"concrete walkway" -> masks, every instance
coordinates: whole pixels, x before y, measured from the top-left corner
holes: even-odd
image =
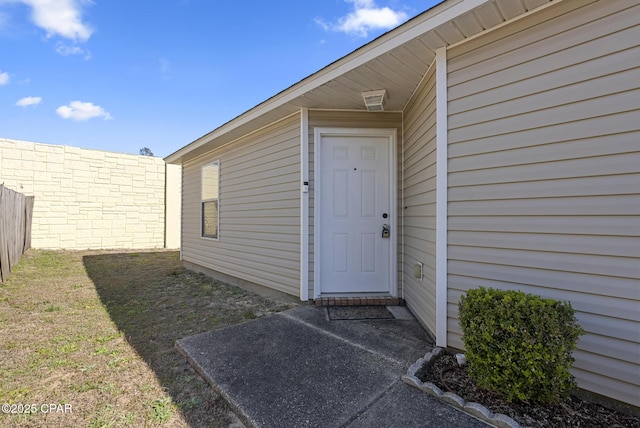
[[[432,343],[424,331],[404,307],[391,308],[396,318],[388,320],[329,320],[327,309],[301,306],[285,312],[237,325],[181,339],[175,345],[200,374],[230,402],[244,422],[251,426],[280,428],[321,427],[377,427],[488,427],[484,423],[404,383],[400,379],[409,366],[431,349]]]

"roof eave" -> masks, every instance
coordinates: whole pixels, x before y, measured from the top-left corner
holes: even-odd
[[[493,0],[445,0],[398,27],[386,33],[298,82],[187,145],[166,157],[164,162],[180,164],[185,156],[191,152],[241,126],[247,124],[266,113],[286,104],[341,75],[375,58],[460,16]]]

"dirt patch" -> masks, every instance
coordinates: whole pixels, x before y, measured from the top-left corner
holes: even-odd
[[[551,405],[532,402],[526,403],[509,403],[503,399],[496,393],[479,388],[468,374],[466,368],[459,368],[454,355],[443,352],[421,368],[416,375],[423,382],[431,382],[440,388],[444,392],[450,391],[460,396],[467,402],[476,402],[483,405],[494,413],[499,413],[509,416],[523,426],[544,428],[557,427],[602,427],[635,428],[640,427],[640,419],[636,417],[572,396],[560,403]]]
[[[75,426],[102,427],[163,425],[172,427],[229,426],[235,422],[227,403],[199,378],[173,347],[177,339],[290,308],[290,303],[272,300],[182,269],[178,251],[128,252],[59,252],[31,250],[25,255],[7,283],[0,287],[0,403],[14,404],[16,413],[0,415],[0,425],[4,427]],[[36,411],[25,413],[25,404],[36,405]],[[52,410],[42,404],[62,405]]]

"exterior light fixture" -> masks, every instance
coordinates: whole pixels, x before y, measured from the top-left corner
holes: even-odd
[[[365,106],[368,112],[372,112],[383,111],[386,100],[386,90],[382,89],[383,90],[379,90],[363,92],[361,94],[364,100]]]

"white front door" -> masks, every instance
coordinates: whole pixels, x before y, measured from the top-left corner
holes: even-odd
[[[395,170],[394,165],[395,131],[363,130],[334,130],[317,130],[316,145],[316,215],[316,260],[317,278],[316,294],[367,293],[395,294],[395,241],[396,229],[395,202]]]

